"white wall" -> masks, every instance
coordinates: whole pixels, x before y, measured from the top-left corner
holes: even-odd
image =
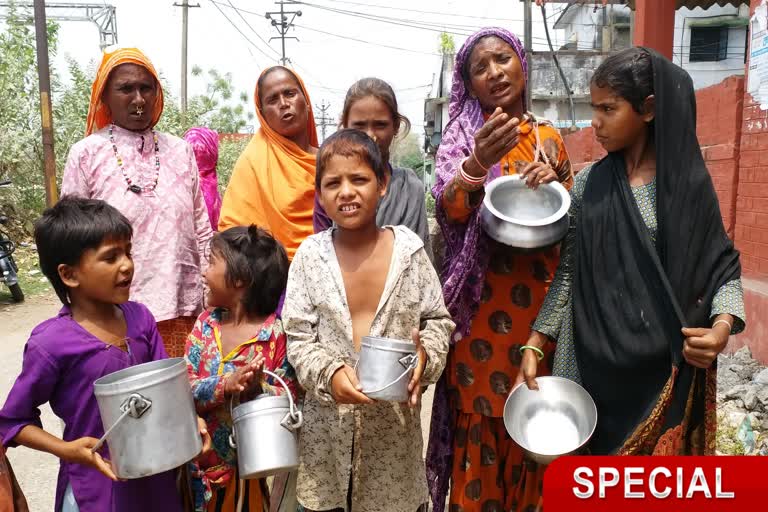
[[[722,7],[714,5],[706,10],[700,8],[690,9],[684,8],[678,9],[676,13],[673,55],[673,61],[689,72],[697,89],[716,84],[729,76],[744,74],[744,59],[746,27],[733,27],[729,28],[728,58],[722,61],[710,62],[689,62],[690,46],[690,21],[695,18],[729,15],[738,15],[741,9],[729,5]],[[564,31],[563,38],[566,42],[573,32],[578,33],[578,50],[594,50],[597,40],[595,25],[600,26],[603,21],[601,8],[596,13],[591,5],[570,8],[578,9],[573,22]],[[749,16],[743,6],[741,10],[741,16]],[[628,9],[617,5],[613,9]]]
[[[732,6],[726,6],[722,7],[715,5],[706,10],[699,8],[692,9],[682,8],[676,12],[673,54],[673,61],[688,71],[692,78],[696,89],[710,86],[719,83],[728,76],[744,74],[744,60],[746,27],[733,27],[729,28],[728,49],[728,55],[725,60],[713,62],[689,62],[691,29],[688,24],[691,20],[697,18],[724,15],[739,15],[739,9]]]

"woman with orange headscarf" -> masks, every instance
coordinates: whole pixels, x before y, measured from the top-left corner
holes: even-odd
[[[119,210],[130,220],[134,230],[133,249],[135,272],[131,288],[131,300],[145,304],[155,317],[167,350],[171,356],[183,355],[186,338],[202,305],[202,268],[206,249],[212,233],[205,201],[200,188],[198,170],[192,148],[182,139],[154,130],[163,112],[163,91],[154,66],[139,49],[125,48],[105,53],[93,84],[85,138],[71,147],[63,178],[61,193],[104,200]]]
[[[281,66],[273,66],[263,71],[258,80],[255,92],[256,111],[260,122],[259,129],[237,161],[223,200],[219,223],[219,231],[234,226],[255,224],[270,231],[285,247],[290,260],[302,241],[313,232],[313,219],[315,184],[315,159],[318,144],[315,123],[310,100],[303,82],[293,71]]]

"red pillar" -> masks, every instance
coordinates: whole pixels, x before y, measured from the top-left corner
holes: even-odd
[[[675,9],[675,2],[671,0],[635,0],[634,36],[633,41],[634,46],[643,46],[653,48],[668,58],[672,60],[674,35]]]

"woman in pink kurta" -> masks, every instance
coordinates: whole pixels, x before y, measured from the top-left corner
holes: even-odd
[[[87,124],[87,137],[71,147],[63,177],[61,193],[104,200],[119,210],[130,220],[134,230],[133,247],[135,274],[131,290],[131,300],[145,304],[156,318],[168,352],[172,357],[183,355],[185,341],[202,306],[201,266],[205,260],[204,253],[212,233],[206,205],[200,186],[197,166],[192,148],[182,139],[153,130],[163,109],[163,93],[157,74],[149,60],[137,49],[121,49],[104,55],[93,86]]]

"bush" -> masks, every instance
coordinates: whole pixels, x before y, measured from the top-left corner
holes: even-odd
[[[219,148],[219,157],[217,169],[218,181],[219,189],[223,198],[223,196],[230,179],[235,164],[240,155],[248,144],[250,140],[249,138],[228,138],[220,141]]]
[[[436,212],[435,209],[435,200],[430,190],[425,193],[425,204],[428,216],[430,217],[434,217]]]

